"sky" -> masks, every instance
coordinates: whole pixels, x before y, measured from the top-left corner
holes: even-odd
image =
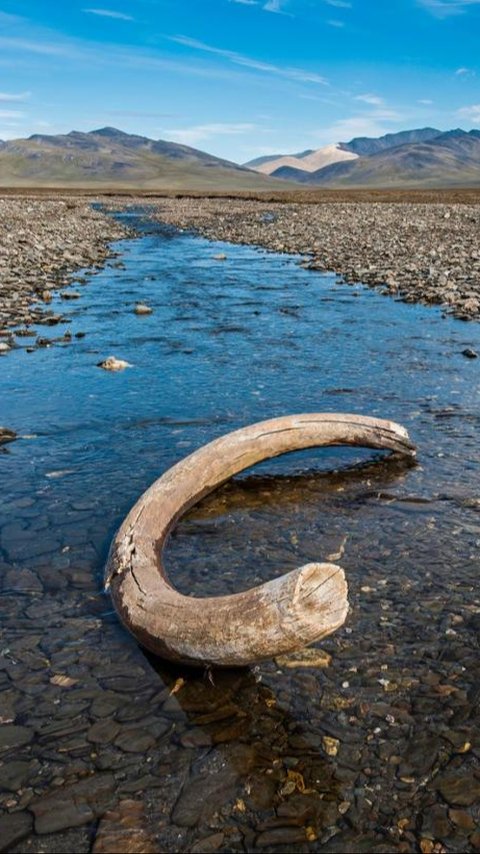
[[[24,137],[34,133],[53,134],[111,126],[133,133],[184,143],[240,163],[261,155],[302,151],[359,136],[376,136],[409,128],[431,126],[444,130],[459,126],[468,129],[480,127],[480,0],[217,0],[68,0],[0,0],[0,140]]]

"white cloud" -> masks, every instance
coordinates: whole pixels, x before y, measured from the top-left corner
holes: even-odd
[[[192,38],[181,36],[175,37],[167,37],[172,41],[194,49],[220,56],[235,64],[254,69],[255,70],[280,76],[298,82],[328,85],[328,81],[323,77],[315,73],[304,69],[291,67],[282,67],[260,61],[226,49],[216,48]]]
[[[229,0],[229,2],[232,2],[237,3],[243,5],[258,5],[258,4],[257,0]]]
[[[345,0],[325,0],[326,3],[332,7],[341,8],[347,9],[352,8],[352,3],[348,2]]]
[[[432,100],[428,99],[418,99],[417,103],[424,105],[432,105],[434,102]]]
[[[466,67],[459,67],[455,72],[455,76],[457,76],[463,78],[470,78],[475,76],[475,71]]]
[[[118,20],[128,21],[132,21],[135,19],[131,16],[117,11],[111,10],[91,8],[88,8],[81,10],[86,13],[91,14],[98,16],[110,18]]]
[[[282,8],[285,4],[286,0],[268,0],[262,8],[266,11],[278,14],[283,14],[285,15],[290,13],[285,12],[283,8]]]
[[[330,26],[338,28],[342,28],[346,25],[342,21],[335,19],[330,19],[326,21],[329,26]]]
[[[359,136],[376,137],[381,136],[392,131],[392,129],[382,124],[382,115],[374,114],[362,116],[355,116],[339,120],[332,125],[313,135],[320,144],[328,144],[334,142],[347,142],[351,139]],[[389,118],[383,119],[388,122],[394,120]]]
[[[218,135],[239,135],[259,129],[257,125],[250,123],[212,123],[208,124],[203,124],[181,129],[165,129],[161,131],[170,139],[177,142],[188,145],[194,145],[202,141],[207,140]]]
[[[0,103],[11,102],[19,102],[27,100],[31,94],[30,92],[16,93],[12,93],[0,92]]]
[[[467,106],[458,110],[458,115],[463,118],[465,118],[476,124],[480,124],[480,104],[476,104],[474,105]]]
[[[416,0],[420,5],[436,17],[440,18],[444,18],[466,12],[469,7],[474,6],[480,3],[480,0]]]
[[[14,119],[24,117],[25,113],[21,111],[10,110],[6,110],[0,109],[0,119]]]
[[[359,101],[375,106],[384,106],[384,100],[380,97],[370,93],[360,94],[362,95],[355,96],[355,100]]]

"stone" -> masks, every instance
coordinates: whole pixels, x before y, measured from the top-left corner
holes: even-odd
[[[97,366],[107,371],[121,371],[126,368],[131,367],[131,364],[124,360],[118,359],[113,356],[109,356],[104,360],[98,363],[97,362]]]
[[[137,303],[135,307],[134,312],[136,315],[149,315],[153,313],[153,309],[149,306],[145,304],[141,303]]]
[[[78,299],[82,296],[79,292],[73,291],[64,291],[60,293],[61,298],[65,300],[73,300]]]
[[[33,738],[34,733],[32,729],[23,726],[11,724],[7,724],[0,726],[0,752],[22,747],[30,742]]]
[[[79,782],[61,787],[32,802],[29,807],[35,816],[35,829],[38,834],[54,833],[68,828],[81,826],[94,820],[105,813],[107,809],[112,807],[116,799],[114,793],[116,785],[113,774],[107,773],[101,773],[85,778]]]
[[[11,350],[11,346],[5,342],[1,341],[0,342],[0,354],[4,354],[9,352]]]
[[[305,667],[310,668],[322,668],[327,667],[331,664],[332,656],[323,650],[312,647],[306,648],[298,652],[275,657],[275,662],[279,668],[293,668]]]
[[[30,813],[26,811],[13,812],[15,813],[6,814],[0,817],[0,852],[8,852],[15,846],[28,836],[32,831],[33,819]]]
[[[478,358],[478,354],[477,353],[474,349],[470,348],[466,348],[462,351],[462,355],[466,357],[467,358],[474,359]]]
[[[145,807],[141,801],[125,799],[119,802],[115,808],[105,813],[100,822],[91,854],[157,854],[160,850],[153,835],[146,829]]]
[[[1,444],[13,441],[17,438],[17,433],[14,431],[8,428],[0,426],[0,444]]]
[[[0,789],[5,789],[14,792],[21,788],[28,779],[30,774],[30,762],[18,760],[6,763],[0,766]]]
[[[446,774],[436,781],[436,787],[445,801],[452,806],[470,806],[476,802],[480,797],[480,779],[471,774]]]

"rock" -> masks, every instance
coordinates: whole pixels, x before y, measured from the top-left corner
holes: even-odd
[[[114,356],[110,356],[101,362],[97,363],[97,367],[99,367],[107,371],[121,371],[126,368],[131,367],[131,364],[124,360],[118,359]]]
[[[227,255],[224,253],[219,253],[213,256],[213,260],[220,261],[224,261],[227,259]]]
[[[3,427],[0,426],[0,445],[8,442],[13,441],[17,438],[17,433],[9,428]]]
[[[119,802],[115,808],[105,813],[100,822],[91,854],[157,854],[160,850],[153,835],[146,828],[145,808],[142,802],[127,799]]]
[[[65,300],[73,300],[78,299],[82,296],[79,292],[75,291],[64,291],[60,293],[61,298]]]
[[[9,791],[14,792],[21,788],[28,779],[30,772],[30,763],[27,761],[21,761],[19,760],[6,763],[0,767],[0,787]]]
[[[331,664],[332,656],[328,653],[320,649],[314,648],[306,648],[300,652],[279,656],[274,660],[278,667],[283,668],[297,668],[301,667],[320,668],[327,667]]]
[[[273,829],[264,831],[258,835],[255,841],[255,846],[259,848],[285,846],[293,846],[305,844],[307,840],[306,830],[304,828],[288,827],[278,827]]]
[[[15,748],[19,748],[30,742],[33,738],[34,733],[32,729],[24,726],[9,724],[0,725],[0,751],[7,751]]]
[[[225,837],[224,833],[219,832],[203,838],[197,841],[190,849],[190,854],[212,854],[220,849],[224,842]]]
[[[0,341],[0,354],[4,354],[10,351],[11,350],[11,346],[5,342]]]
[[[31,814],[25,811],[20,811],[4,815],[0,817],[0,852],[8,852],[30,834],[32,830],[33,820]]]
[[[462,351],[462,355],[466,357],[467,358],[474,359],[478,357],[478,355],[476,351],[471,348],[466,348]]]
[[[459,774],[446,774],[436,781],[436,786],[444,800],[451,806],[470,806],[476,802],[480,797],[480,779],[470,774],[463,775]]]
[[[153,309],[147,305],[145,304],[139,303],[135,306],[134,313],[137,315],[149,315],[153,313]]]
[[[113,775],[108,773],[94,775],[74,784],[64,786],[32,802],[29,806],[35,817],[35,829],[38,834],[52,833],[89,823],[105,813],[105,811],[113,806],[115,799],[115,779]]]

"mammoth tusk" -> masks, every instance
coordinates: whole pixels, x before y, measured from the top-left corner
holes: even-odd
[[[123,623],[143,646],[161,657],[191,665],[240,666],[300,649],[331,633],[345,622],[348,609],[347,586],[343,570],[332,563],[311,563],[242,593],[218,597],[196,598],[182,595],[170,584],[162,563],[162,550],[168,535],[181,515],[198,501],[234,475],[266,459],[292,451],[316,446],[351,445],[390,450],[412,458],[416,454],[405,429],[394,422],[356,415],[315,413],[283,417],[262,422],[234,431],[202,447],[169,469],[141,496],[122,524],[112,544],[106,567],[106,587],[110,589],[115,607]]]

